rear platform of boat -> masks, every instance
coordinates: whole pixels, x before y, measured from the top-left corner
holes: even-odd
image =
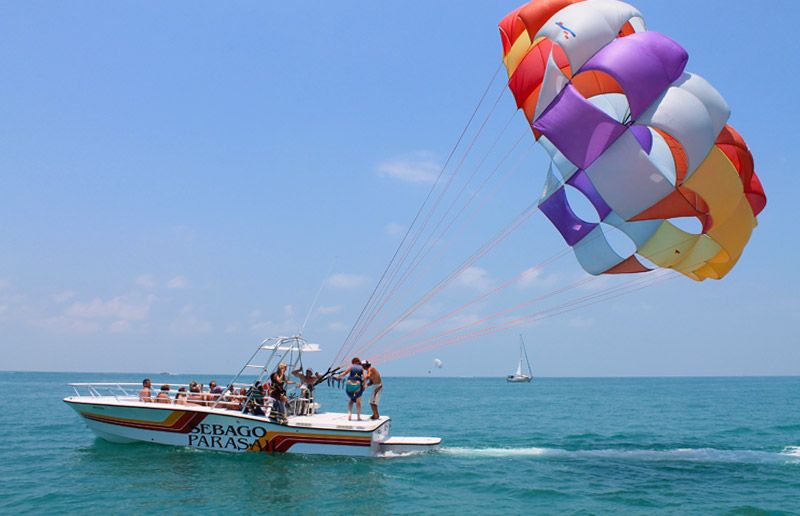
[[[437,450],[441,443],[441,438],[435,437],[391,437],[379,443],[379,453],[383,455],[400,454],[429,452]]]

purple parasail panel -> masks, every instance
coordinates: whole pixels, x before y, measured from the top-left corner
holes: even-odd
[[[563,186],[552,194],[543,202],[539,206],[540,209],[558,230],[566,241],[568,245],[573,246],[594,229],[598,225],[595,223],[587,222],[579,218],[572,210],[569,206]]]
[[[579,170],[569,178],[566,182],[584,194],[589,200],[599,215],[600,220],[603,220],[612,210],[609,205],[605,202],[600,194],[596,189],[587,175],[584,170]]]
[[[647,126],[635,125],[630,126],[630,130],[644,151],[645,153],[649,154],[652,149],[653,140],[651,131]]]
[[[546,136],[562,153],[565,157],[579,168],[585,169],[601,155],[627,128],[590,103],[580,95],[571,84],[565,87],[532,126]]]
[[[632,119],[635,120],[665,91],[670,84],[681,76],[688,59],[688,54],[678,43],[659,33],[648,31],[616,39],[597,52],[581,69],[578,73],[590,70],[602,71],[613,77],[621,87],[628,100]]]

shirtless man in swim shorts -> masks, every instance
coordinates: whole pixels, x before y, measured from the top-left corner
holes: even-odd
[[[369,402],[373,414],[370,419],[376,420],[380,418],[378,407],[383,387],[380,372],[368,361],[364,361],[363,366],[367,374],[366,378],[368,386],[372,386],[372,391]]]
[[[139,400],[145,402],[152,402],[151,385],[151,381],[149,378],[145,378],[142,383],[143,387],[139,392]]]

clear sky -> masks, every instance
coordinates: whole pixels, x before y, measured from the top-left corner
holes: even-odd
[[[0,15],[0,370],[228,372],[237,368],[261,338],[296,331],[334,257],[337,264],[305,333],[325,348],[314,367],[326,367],[369,294],[499,62],[500,43],[495,24],[518,2],[2,2]],[[730,122],[748,141],[769,201],[740,263],[726,279],[698,284],[682,278],[575,312],[384,365],[384,374],[427,374],[435,357],[443,360],[442,375],[499,375],[513,372],[517,354],[517,332],[525,333],[536,375],[593,375],[800,374],[800,282],[797,277],[800,138],[797,97],[800,50],[796,33],[800,4],[794,1],[746,2],[638,0],[649,28],[670,36],[689,50],[688,70],[704,76],[726,97],[733,110]],[[547,165],[544,151],[526,138],[520,168],[507,172],[483,211],[447,244],[440,261],[393,299],[368,333],[376,333],[532,201],[540,193]],[[562,250],[565,243],[539,212],[391,335],[389,341]],[[494,300],[475,305],[465,316],[473,319],[586,277],[570,253]],[[485,133],[496,136],[515,108],[506,94]],[[523,116],[516,114],[503,146],[525,133]]]

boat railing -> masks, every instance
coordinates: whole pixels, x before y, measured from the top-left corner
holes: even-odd
[[[133,402],[144,401],[148,403],[179,405],[198,405],[213,409],[230,410],[243,413],[252,395],[252,384],[235,383],[224,389],[222,393],[212,393],[207,391],[193,392],[189,390],[190,384],[166,383],[151,383],[150,397],[144,400],[140,398],[139,393],[143,387],[141,383],[107,382],[80,382],[66,384],[74,390],[76,396],[96,398],[106,398],[111,397],[118,401]],[[318,406],[314,401],[313,396],[307,389],[300,389],[298,395],[290,397],[288,405],[290,415],[311,415],[315,413]],[[264,403],[265,415],[269,416],[271,404]],[[170,398],[158,398],[159,392],[166,392]],[[161,391],[162,384],[170,387],[170,391]],[[181,387],[185,387],[186,391],[178,391]],[[184,395],[179,399],[178,394]]]
[[[234,391],[227,388],[221,393],[212,393],[208,391],[190,392],[190,384],[168,383],[152,383],[150,390],[151,394],[150,399],[154,401],[160,392],[166,392],[169,396],[169,400],[174,403],[180,393],[186,399],[194,404],[203,405],[211,405],[220,398],[244,400],[246,396],[239,393],[241,389],[249,389],[252,384],[232,384]],[[92,382],[68,383],[77,396],[104,397],[113,397],[120,400],[139,400],[139,392],[143,387],[141,383],[106,382],[96,383]],[[161,385],[167,385],[171,388],[167,391],[161,390]],[[178,391],[183,387],[185,391]]]

